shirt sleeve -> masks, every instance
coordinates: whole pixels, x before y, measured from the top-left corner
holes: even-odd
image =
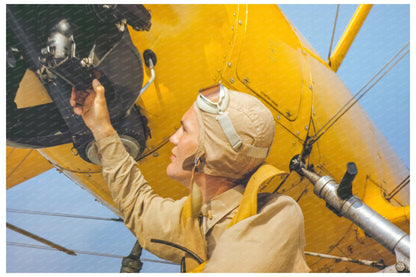
[[[96,142],[98,150],[101,155],[102,169],[103,176],[107,183],[116,206],[119,210],[124,218],[124,223],[138,239],[142,247],[150,251],[161,258],[179,263],[184,253],[172,247],[150,241],[152,238],[182,244],[183,231],[180,224],[182,209],[186,198],[175,201],[171,199],[161,197],[153,192],[152,188],[148,184],[138,167],[136,162],[126,151],[117,133]]]
[[[290,197],[283,195],[271,195],[271,198],[258,214],[245,219],[239,222],[226,230],[220,238],[215,249],[205,267],[203,272],[295,272],[311,272],[305,261],[304,252],[305,243],[303,215],[297,203]]]

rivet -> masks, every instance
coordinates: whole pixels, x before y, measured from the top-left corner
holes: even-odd
[[[234,83],[234,79],[232,77],[230,80],[231,83]]]
[[[240,19],[238,22],[239,25],[242,25],[242,21]]]
[[[277,117],[277,120],[280,120],[280,115],[277,115],[276,119]]]
[[[308,130],[308,126],[305,126],[305,130]]]
[[[228,67],[231,67],[232,63],[230,61],[228,64]]]
[[[159,155],[156,151],[154,154],[153,152],[153,157],[158,157]]]

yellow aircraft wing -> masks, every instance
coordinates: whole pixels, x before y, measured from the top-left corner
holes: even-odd
[[[12,188],[12,187],[17,185],[50,169],[54,167],[35,149],[20,149],[6,146],[6,189]]]

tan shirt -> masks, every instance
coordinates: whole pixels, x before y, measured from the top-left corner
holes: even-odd
[[[241,221],[227,229],[231,219],[236,212],[243,195],[244,187],[239,185],[215,197],[203,205],[201,210],[202,214],[201,227],[206,236],[208,261],[203,272],[311,272],[304,259],[304,249],[305,245],[303,215],[297,203],[290,197],[278,194],[267,194],[259,198],[259,213]],[[183,224],[181,224],[182,210],[186,197],[176,201],[158,196],[147,183],[134,160],[125,150],[116,133],[97,142],[98,149],[102,156],[103,175],[109,186],[114,202],[124,217],[124,223],[137,238],[143,247],[161,258],[178,263],[184,255],[183,251],[170,246],[151,242],[151,238],[172,242],[183,246],[185,238]]]

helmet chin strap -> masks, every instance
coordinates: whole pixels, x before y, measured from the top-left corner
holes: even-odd
[[[194,181],[195,174],[197,166],[200,164],[200,158],[198,157],[195,161],[192,171],[190,182],[190,191],[191,207],[192,217],[195,218],[199,216],[202,205],[202,193],[199,187]]]

